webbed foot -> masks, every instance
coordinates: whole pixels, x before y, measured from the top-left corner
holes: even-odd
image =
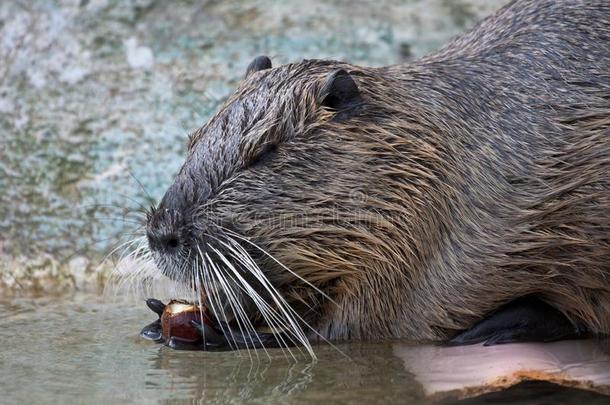
[[[541,300],[531,297],[525,297],[516,300],[504,306],[469,329],[460,333],[448,343],[452,345],[466,345],[484,342],[485,346],[507,343],[522,342],[547,342],[565,339],[583,338],[587,336],[584,329],[574,325],[558,310]]]

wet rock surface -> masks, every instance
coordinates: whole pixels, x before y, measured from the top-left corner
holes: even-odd
[[[34,2],[11,0],[0,3],[0,288],[35,289],[81,287],[102,281],[100,262],[120,243],[137,237],[144,209],[160,197],[182,162],[187,134],[203,124],[239,81],[252,57],[267,53],[276,65],[305,58],[331,58],[375,66],[405,62],[433,50],[507,1],[462,0],[353,2],[344,0],[300,2],[238,1],[64,0]]]

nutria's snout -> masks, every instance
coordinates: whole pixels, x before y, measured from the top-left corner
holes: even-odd
[[[160,206],[156,209],[152,209],[148,216],[146,227],[146,235],[149,248],[157,265],[164,275],[173,279],[179,278],[179,274],[175,270],[181,261],[188,256],[188,230],[189,226],[183,215],[174,209],[164,208]]]
[[[208,240],[204,236],[208,229],[207,222],[200,216],[196,216],[194,210],[198,205],[195,201],[177,190],[172,189],[168,191],[157,207],[151,209],[147,216],[146,233],[149,248],[156,263],[164,275],[176,280],[180,280],[186,277],[184,270],[192,263],[196,256],[197,248],[204,249]]]
[[[184,277],[179,270],[187,267],[185,262],[193,261],[198,249],[203,250],[209,241],[205,236],[209,227],[205,215],[197,214],[197,210],[207,198],[204,187],[197,185],[191,176],[180,175],[173,186],[169,189],[157,207],[152,209],[148,212],[146,226],[146,235],[149,247],[157,265],[166,276],[175,279],[180,279]]]
[[[175,211],[167,209],[157,210],[149,217],[146,230],[149,246],[152,251],[160,253],[176,253],[184,242],[184,238],[181,234],[181,229],[184,225],[181,224],[181,215]]]

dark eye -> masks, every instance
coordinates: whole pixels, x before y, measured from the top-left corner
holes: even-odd
[[[277,144],[265,144],[262,148],[260,152],[255,158],[250,161],[249,166],[250,167],[262,166],[268,161],[273,158],[277,151]]]

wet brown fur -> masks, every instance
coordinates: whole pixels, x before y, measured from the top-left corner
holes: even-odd
[[[168,193],[176,202],[171,207],[190,219],[195,240],[221,224],[260,244],[286,266],[330,295],[338,307],[264,257],[256,259],[268,277],[326,339],[369,339],[400,337],[422,340],[443,340],[470,326],[501,305],[524,295],[536,295],[595,333],[610,334],[610,3],[603,1],[575,2],[570,1],[516,1],[439,51],[411,64],[369,69],[333,61],[305,61],[250,74],[214,118],[191,138],[187,161]],[[321,88],[330,71],[344,68],[357,83],[363,99],[362,106],[343,118],[320,106]],[[277,148],[256,161],[269,144]]]

